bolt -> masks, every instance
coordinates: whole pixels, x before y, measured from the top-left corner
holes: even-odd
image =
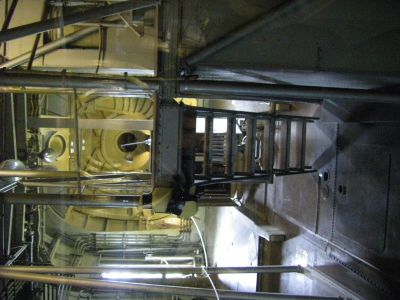
[[[330,177],[329,174],[329,172],[327,171],[323,172],[320,172],[319,175],[320,179],[324,181],[328,181]]]

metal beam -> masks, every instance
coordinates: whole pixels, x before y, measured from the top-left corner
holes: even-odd
[[[130,0],[124,2],[103,6],[75,14],[64,16],[61,23],[66,26],[82,22],[89,21],[124,12],[130,10],[138,10],[156,5],[157,1],[147,0]],[[50,19],[16,27],[6,30],[2,30],[0,33],[0,43],[15,39],[42,32],[48,31],[54,29],[59,28],[61,19],[57,18]]]
[[[58,49],[63,46],[89,35],[98,31],[98,28],[93,27],[89,27],[79,31],[75,32],[60,39],[49,43],[35,50],[34,59],[41,56],[52,52]],[[2,64],[0,64],[0,69],[5,68],[12,68],[28,62],[33,52],[29,51]]]
[[[214,298],[215,294],[214,290],[211,289],[164,285],[148,284],[121,282],[104,281],[89,279],[64,277],[31,273],[16,272],[0,270],[0,278],[9,279],[19,281],[39,282],[43,283],[61,285],[67,285],[87,288],[100,289],[126,290],[145,293],[156,294],[161,294],[178,295],[194,297],[207,297]],[[248,299],[246,300],[270,299],[342,299],[339,297],[308,296],[302,295],[294,295],[274,293],[252,293],[223,290],[217,290],[220,299]]]
[[[182,95],[189,95],[195,97],[208,97],[233,99],[237,99],[243,96],[247,100],[265,101],[272,100],[277,100],[281,99],[286,101],[319,103],[321,101],[326,99],[335,100],[342,100],[354,102],[358,101],[365,102],[392,103],[400,103],[400,94],[375,90],[353,89],[324,87],[291,85],[267,84],[243,82],[188,81],[186,82],[181,82],[179,90]]]
[[[136,207],[140,205],[140,200],[141,196],[104,196],[84,195],[48,194],[29,194],[7,193],[5,194],[0,194],[0,202],[8,204],[22,204],[27,205],[31,204],[36,205],[65,205],[99,207],[120,207],[125,208],[132,207]]]
[[[184,60],[187,65],[191,66],[196,64],[204,60],[208,57],[225,48],[237,41],[262,28],[268,25],[273,25],[277,21],[284,17],[293,13],[299,10],[301,6],[310,1],[307,0],[297,0],[295,1],[286,1],[282,4],[277,6],[276,8],[246,25],[238,29],[231,32],[222,38],[214,42],[190,56]]]
[[[153,131],[153,120],[142,120],[120,119],[78,119],[78,128],[83,129],[98,129],[121,130],[138,130],[136,131],[145,130]],[[28,128],[75,128],[76,126],[75,119],[71,118],[34,118],[28,117]]]

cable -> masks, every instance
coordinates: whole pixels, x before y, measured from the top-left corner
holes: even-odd
[[[194,225],[195,225],[197,231],[202,245],[204,255],[205,263],[205,267],[208,268],[208,259],[205,244],[200,230],[193,216],[192,215],[191,220],[192,220]]]
[[[202,269],[204,274],[208,279],[215,293],[216,299],[219,300],[219,295],[214,283],[209,274],[207,271],[208,265],[208,258],[206,249],[202,234],[193,216],[192,215],[191,219],[196,228],[198,234],[202,245],[204,256],[205,262],[205,266],[202,266]]]
[[[218,292],[214,284],[214,283],[209,274],[204,266],[202,266],[202,268],[203,272],[208,279],[213,289],[217,300],[219,300],[219,297]]]
[[[99,46],[98,44],[99,49],[97,65],[95,72],[97,74],[98,74],[100,66],[102,62],[103,43],[104,33],[103,29],[100,25],[99,27]]]

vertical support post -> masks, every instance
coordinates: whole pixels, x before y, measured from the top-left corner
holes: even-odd
[[[292,123],[290,119],[289,118],[286,122],[286,132],[285,151],[285,161],[284,166],[286,170],[290,168],[291,152],[291,131]]]
[[[16,127],[15,108],[14,94],[12,93],[10,94],[11,100],[10,98],[11,111],[12,129],[13,142],[14,158],[14,159],[18,159],[17,150],[17,144]]]
[[[300,162],[300,167],[303,171],[305,168],[305,163],[306,145],[307,125],[307,122],[308,121],[304,120],[302,122],[302,132],[301,145]]]
[[[235,160],[237,148],[236,127],[236,118],[230,115],[227,119],[227,125],[226,146],[226,175],[230,177],[234,176],[235,164]]]
[[[211,146],[212,142],[213,126],[213,117],[211,116],[206,116],[205,120],[205,124],[204,145],[204,174],[206,177],[211,175],[212,171],[212,159]]]
[[[15,107],[14,95],[12,92],[10,95],[11,114],[12,126],[13,147],[14,155],[14,159],[18,160],[17,149],[17,143],[16,128]],[[10,205],[8,225],[7,248],[6,252],[7,256],[10,256],[11,247],[12,233],[13,225],[14,209],[14,205],[12,204]]]
[[[75,121],[76,133],[75,144],[76,152],[75,150],[76,158],[77,176],[78,190],[78,194],[82,193],[81,192],[81,182],[80,178],[81,160],[81,132],[79,126],[79,119],[78,102],[79,98],[77,94],[76,89],[74,89],[73,97],[75,116]]]
[[[252,174],[254,174],[255,170],[255,143],[256,135],[257,119],[253,118],[246,118],[246,134],[245,155],[245,172]]]
[[[269,145],[270,129],[270,125],[269,127],[270,120],[262,120],[263,126],[263,133],[261,147],[261,165],[264,171],[270,170],[269,169]]]
[[[161,18],[160,27],[161,37],[164,41],[168,41],[169,51],[161,53],[161,61],[159,73],[164,75],[167,78],[175,78],[178,72],[177,68],[179,64],[178,55],[182,24],[182,0],[161,0],[160,13]],[[176,94],[177,86],[177,82],[174,80],[166,80],[161,83],[160,88],[161,104],[174,102],[173,98]]]
[[[268,162],[269,174],[270,178],[269,183],[272,184],[274,179],[274,174],[275,154],[275,136],[276,122],[275,117],[271,117],[269,121],[269,143],[268,158]]]
[[[10,204],[8,226],[7,246],[6,255],[9,256],[10,256],[11,250],[12,230],[13,225],[14,209],[14,205],[12,204]]]

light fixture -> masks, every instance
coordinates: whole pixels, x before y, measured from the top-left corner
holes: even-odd
[[[162,279],[162,277],[163,277],[161,273],[137,273],[122,271],[113,271],[109,272],[104,272],[101,274],[103,279]]]
[[[139,273],[141,272],[136,273],[123,271],[113,271],[109,272],[103,272],[101,275],[103,279],[162,279],[164,274],[160,273]],[[184,278],[190,276],[189,274],[173,273],[167,273],[164,278],[167,279],[177,279]]]

